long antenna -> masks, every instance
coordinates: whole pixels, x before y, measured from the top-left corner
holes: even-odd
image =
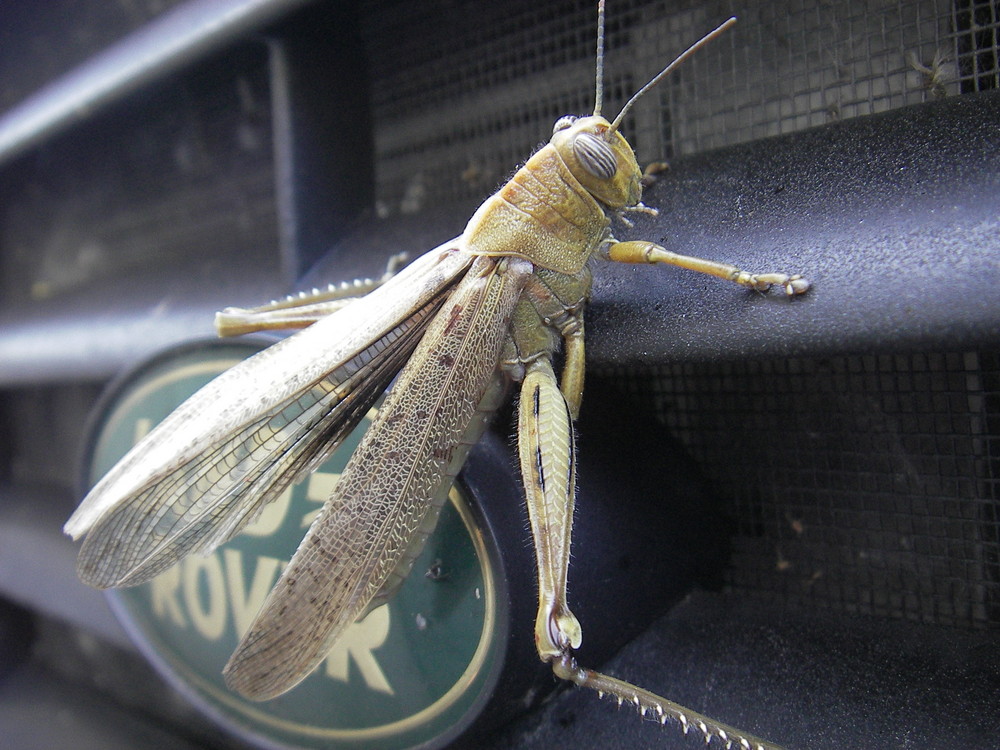
[[[596,73],[595,104],[594,115],[598,117],[601,113],[603,98],[604,56],[605,24],[605,0],[599,0],[598,9],[598,25],[596,59]]]
[[[672,70],[701,47],[721,34],[737,21],[736,17],[731,17],[717,28],[703,37],[697,42],[687,49],[636,93],[631,98],[624,106],[621,111],[611,124],[607,134],[616,132],[628,111],[637,100],[669,74]],[[601,2],[601,11],[603,11],[603,2]]]

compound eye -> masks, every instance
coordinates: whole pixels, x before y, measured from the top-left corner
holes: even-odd
[[[597,178],[609,180],[613,178],[617,171],[617,160],[609,144],[601,138],[590,133],[582,132],[573,141],[573,152],[581,166],[589,173]]]
[[[568,128],[578,119],[576,116],[569,115],[558,118],[553,127],[553,133],[555,133]]]

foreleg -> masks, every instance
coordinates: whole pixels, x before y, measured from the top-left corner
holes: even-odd
[[[804,293],[810,288],[810,282],[801,276],[782,273],[772,273],[752,274],[731,264],[675,253],[653,243],[645,241],[627,241],[611,243],[604,252],[607,259],[617,262],[637,264],[641,263],[650,264],[663,263],[719,277],[761,292],[767,292],[773,285],[781,286],[789,297]]]

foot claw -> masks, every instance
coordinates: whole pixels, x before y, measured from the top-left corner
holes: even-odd
[[[758,274],[750,274],[742,273],[733,277],[736,282],[756,291],[766,293],[774,286],[781,286],[788,297],[799,295],[807,291],[811,285],[809,281],[800,275],[791,275],[780,273]]]
[[[783,285],[787,296],[793,296],[801,294],[807,291],[811,286],[809,281],[800,275],[794,275],[789,277],[788,281]]]

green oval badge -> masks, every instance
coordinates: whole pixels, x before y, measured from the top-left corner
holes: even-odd
[[[505,639],[497,635],[499,593],[492,573],[496,549],[484,537],[460,491],[454,488],[436,530],[397,596],[353,625],[312,675],[289,693],[266,703],[249,702],[227,689],[220,674],[226,661],[335,484],[339,474],[368,424],[367,419],[319,470],[281,495],[246,532],[210,555],[189,557],[148,584],[110,593],[115,610],[146,653],[170,679],[210,715],[244,737],[284,747],[319,748],[402,748],[450,739],[474,719],[494,687]],[[195,348],[189,347],[160,358],[128,378],[105,403],[92,438],[89,473],[92,484],[143,435],[204,383],[261,348],[246,343],[216,342]]]

